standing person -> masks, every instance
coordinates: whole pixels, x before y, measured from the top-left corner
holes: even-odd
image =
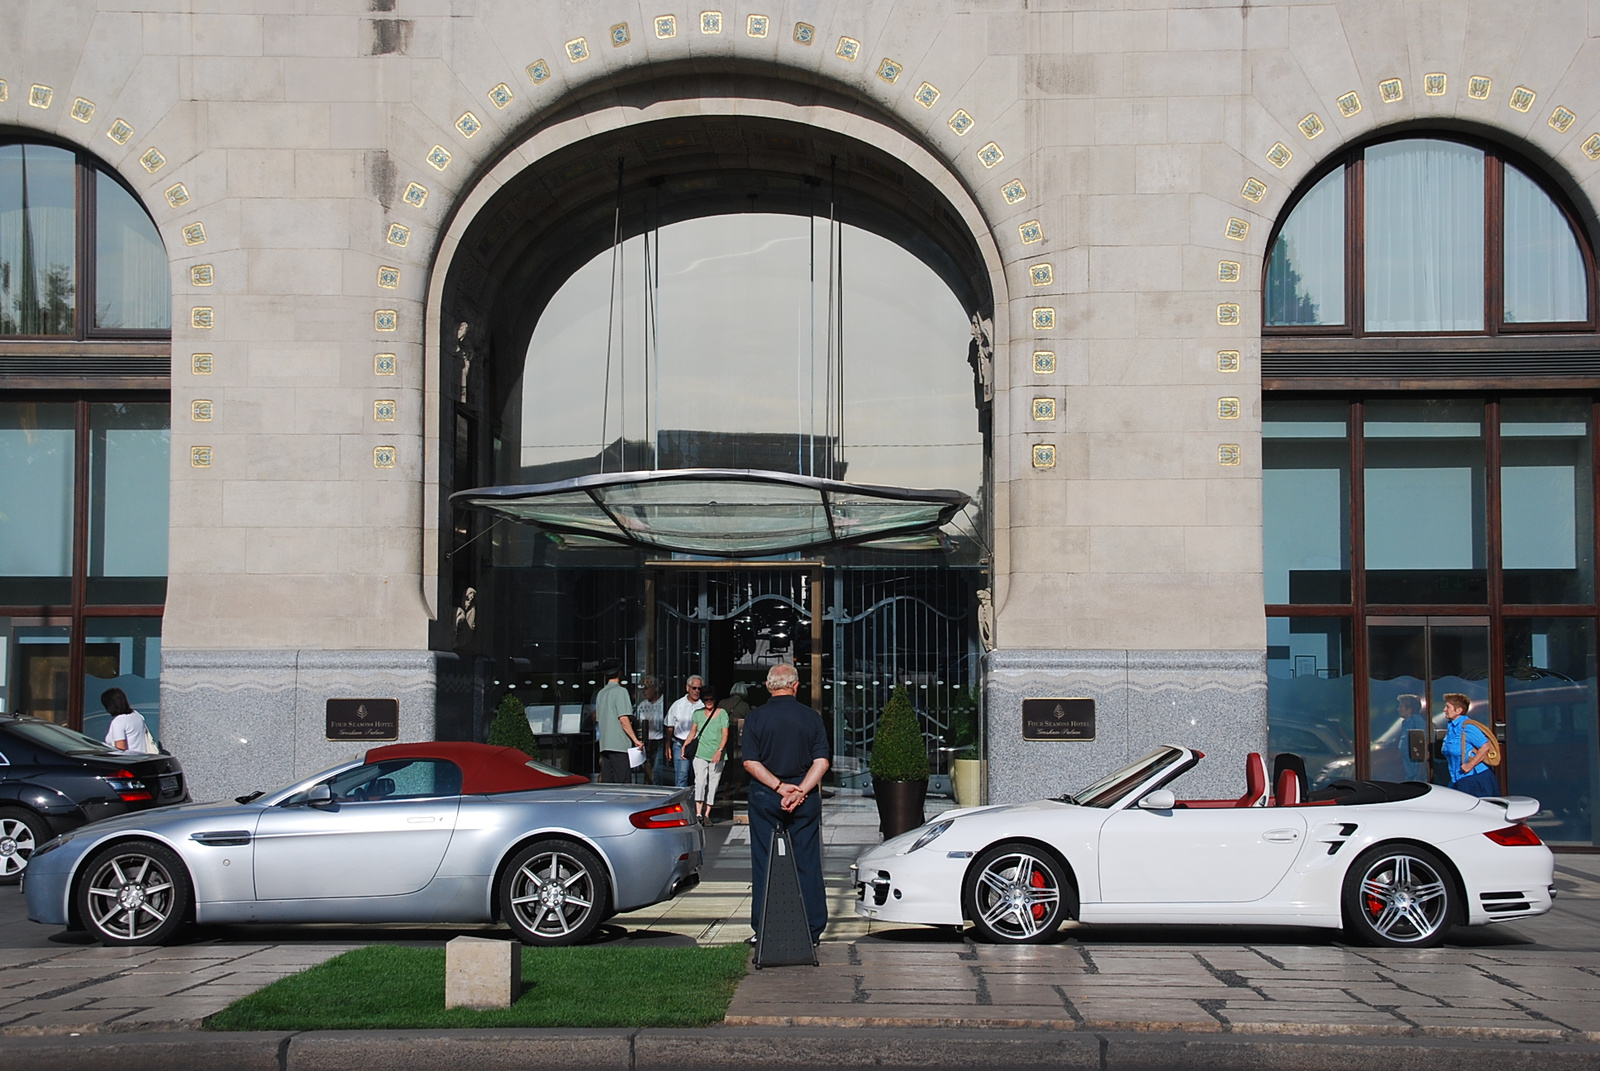
[[[724,766],[729,729],[727,713],[718,706],[714,690],[707,686],[701,689],[702,708],[694,712],[692,728],[684,747],[697,740],[693,762],[695,789],[695,798],[699,820],[704,825],[711,825],[711,810]]]
[[[700,694],[704,679],[698,675],[692,675],[686,682],[686,693],[669,708],[666,717],[666,729],[668,736],[667,755],[673,764],[674,784],[678,787],[689,787],[693,764],[682,757],[682,747],[693,726],[694,714],[700,707]]]
[[[1470,704],[1469,696],[1459,693],[1448,693],[1443,697],[1447,725],[1442,750],[1453,788],[1481,798],[1499,795],[1499,786],[1492,770],[1483,760],[1490,750],[1490,742],[1483,729],[1466,717]]]
[[[116,749],[137,753],[156,753],[157,749],[142,715],[131,707],[123,690],[114,686],[101,694],[101,702],[105,711],[112,716],[105,742]]]
[[[821,807],[819,783],[830,767],[826,730],[819,714],[795,699],[800,676],[792,664],[780,663],[769,670],[765,685],[772,698],[748,716],[743,739],[744,766],[752,779],[749,796],[753,884],[752,927],[759,931],[771,837],[780,822],[788,828],[813,944],[818,943],[828,920],[823,878],[820,833]]]
[[[628,748],[641,745],[632,723],[633,706],[627,691],[620,683],[621,663],[613,661],[604,664],[601,671],[607,682],[596,695],[595,707],[601,764],[600,779],[603,783],[631,783],[632,773],[628,758]]]
[[[656,768],[664,741],[663,706],[658,679],[652,675],[646,675],[641,682],[642,697],[634,706],[634,731],[645,740],[646,761],[635,773],[635,780],[653,784],[657,783]]]

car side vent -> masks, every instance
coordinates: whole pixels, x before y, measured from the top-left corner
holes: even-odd
[[[1499,913],[1529,910],[1531,906],[1526,893],[1519,891],[1502,891],[1498,892],[1484,892],[1479,895],[1485,911],[1491,913]]]
[[[1329,835],[1325,835],[1322,839],[1328,846],[1327,856],[1334,856],[1354,834],[1358,828],[1358,824],[1345,822],[1338,825],[1337,830],[1330,830]]]

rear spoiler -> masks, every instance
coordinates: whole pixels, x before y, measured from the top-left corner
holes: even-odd
[[[1505,808],[1505,817],[1507,821],[1514,822],[1521,821],[1538,813],[1540,809],[1539,801],[1535,798],[1523,796],[1506,796],[1502,797],[1485,797],[1485,802],[1500,804]]]

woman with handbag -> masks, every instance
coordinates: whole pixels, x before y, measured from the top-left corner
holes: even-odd
[[[727,713],[718,704],[714,691],[708,686],[702,686],[700,697],[703,707],[694,712],[692,729],[683,746],[684,756],[693,760],[696,806],[699,819],[703,825],[711,825],[711,809],[722,774],[729,729]]]
[[[1466,717],[1470,704],[1469,696],[1459,693],[1448,693],[1443,697],[1447,725],[1442,751],[1451,779],[1451,787],[1481,798],[1500,795],[1498,782],[1491,767],[1500,761],[1499,749],[1486,727]]]

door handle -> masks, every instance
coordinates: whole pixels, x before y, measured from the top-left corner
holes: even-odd
[[[430,824],[441,820],[430,815],[426,817],[409,817],[407,820],[408,824]]]
[[[1264,840],[1276,842],[1291,842],[1297,840],[1299,836],[1299,831],[1285,828],[1266,831],[1263,835]]]

